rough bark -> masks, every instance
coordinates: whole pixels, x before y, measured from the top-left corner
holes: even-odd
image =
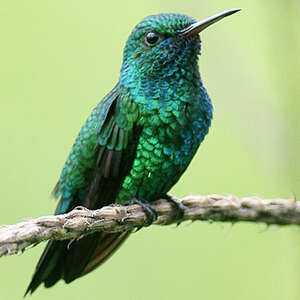
[[[142,209],[139,205],[132,205],[128,206],[109,206],[96,210],[92,211],[80,206],[67,214],[52,216],[45,216],[25,221],[12,225],[0,226],[0,256],[15,254],[31,245],[35,245],[43,241],[54,239],[76,239],[96,231],[114,232],[130,230],[136,228],[140,228],[146,225],[146,216]],[[183,221],[190,220],[221,222],[239,222],[244,221],[260,223],[283,225],[295,224],[300,225],[300,204],[293,199],[289,200],[279,199],[263,199],[252,197],[238,198],[234,196],[208,195],[206,196],[194,195],[186,197],[180,200],[184,205],[184,216],[180,219],[176,219],[176,210],[173,204],[163,199],[157,200],[153,205],[158,215],[158,219],[152,224],[161,225],[165,225],[175,223],[179,224]]]

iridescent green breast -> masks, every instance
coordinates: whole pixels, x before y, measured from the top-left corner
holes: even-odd
[[[136,156],[129,174],[126,176],[116,202],[124,203],[134,197],[151,201],[164,196],[179,179],[191,161],[197,149],[207,133],[210,125],[212,108],[208,111],[203,111],[200,102],[207,100],[210,105],[209,98],[205,99],[200,99],[200,95],[191,103],[178,100],[171,100],[164,104],[157,100],[157,108],[152,111],[149,115],[144,115],[138,123],[143,127],[137,148]]]

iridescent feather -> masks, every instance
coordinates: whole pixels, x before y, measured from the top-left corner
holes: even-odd
[[[135,27],[126,44],[119,83],[98,105],[93,111],[82,128],[73,146],[54,191],[55,197],[60,199],[55,214],[65,213],[80,205],[94,209],[113,203],[125,204],[133,198],[149,202],[164,196],[179,179],[191,161],[198,147],[207,133],[211,122],[213,109],[210,100],[202,83],[198,69],[198,56],[200,52],[200,39],[198,34],[188,37],[178,34],[196,21],[181,14],[163,14],[148,17]],[[109,257],[122,243],[128,236],[130,232],[112,234],[98,233],[87,236],[77,241],[50,241],[41,257],[26,293],[32,293],[42,282],[48,288],[62,278],[68,283],[94,269]],[[151,46],[144,38],[150,32],[154,32],[161,38],[156,45]]]

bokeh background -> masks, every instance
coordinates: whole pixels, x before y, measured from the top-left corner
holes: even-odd
[[[118,79],[124,43],[133,27],[145,16],[163,12],[181,12],[200,19],[231,7],[242,7],[243,11],[211,27],[202,33],[203,48],[200,63],[202,77],[215,106],[215,118],[210,132],[185,175],[171,192],[178,197],[194,193],[232,193],[239,196],[254,195],[265,197],[288,197],[300,195],[299,177],[300,83],[300,2],[296,0],[188,1],[91,1],[64,0],[30,1],[2,1],[0,12],[1,45],[0,50],[0,134],[1,138],[0,173],[1,224],[9,224],[28,218],[53,213],[56,204],[50,195],[72,144],[81,126],[94,106],[113,86]],[[228,224],[198,222],[193,224],[185,223],[178,227],[153,227],[136,232],[109,261],[89,275],[68,285],[61,282],[51,289],[40,288],[30,299],[220,299],[224,300],[283,299],[300,299],[300,229],[292,226],[283,228],[258,224],[237,224],[232,227]],[[21,299],[44,245],[44,243],[20,255],[0,259],[0,299]]]

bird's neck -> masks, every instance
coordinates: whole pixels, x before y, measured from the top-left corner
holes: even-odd
[[[189,61],[184,64],[180,62],[170,65],[161,66],[160,68],[156,69],[154,63],[152,70],[150,66],[146,71],[136,63],[132,61],[126,62],[123,63],[121,72],[120,81],[121,86],[128,90],[133,97],[143,99],[165,101],[175,101],[179,98],[186,99],[187,102],[199,101],[198,95],[207,94],[201,80],[198,67],[197,58],[195,57],[193,61]]]

